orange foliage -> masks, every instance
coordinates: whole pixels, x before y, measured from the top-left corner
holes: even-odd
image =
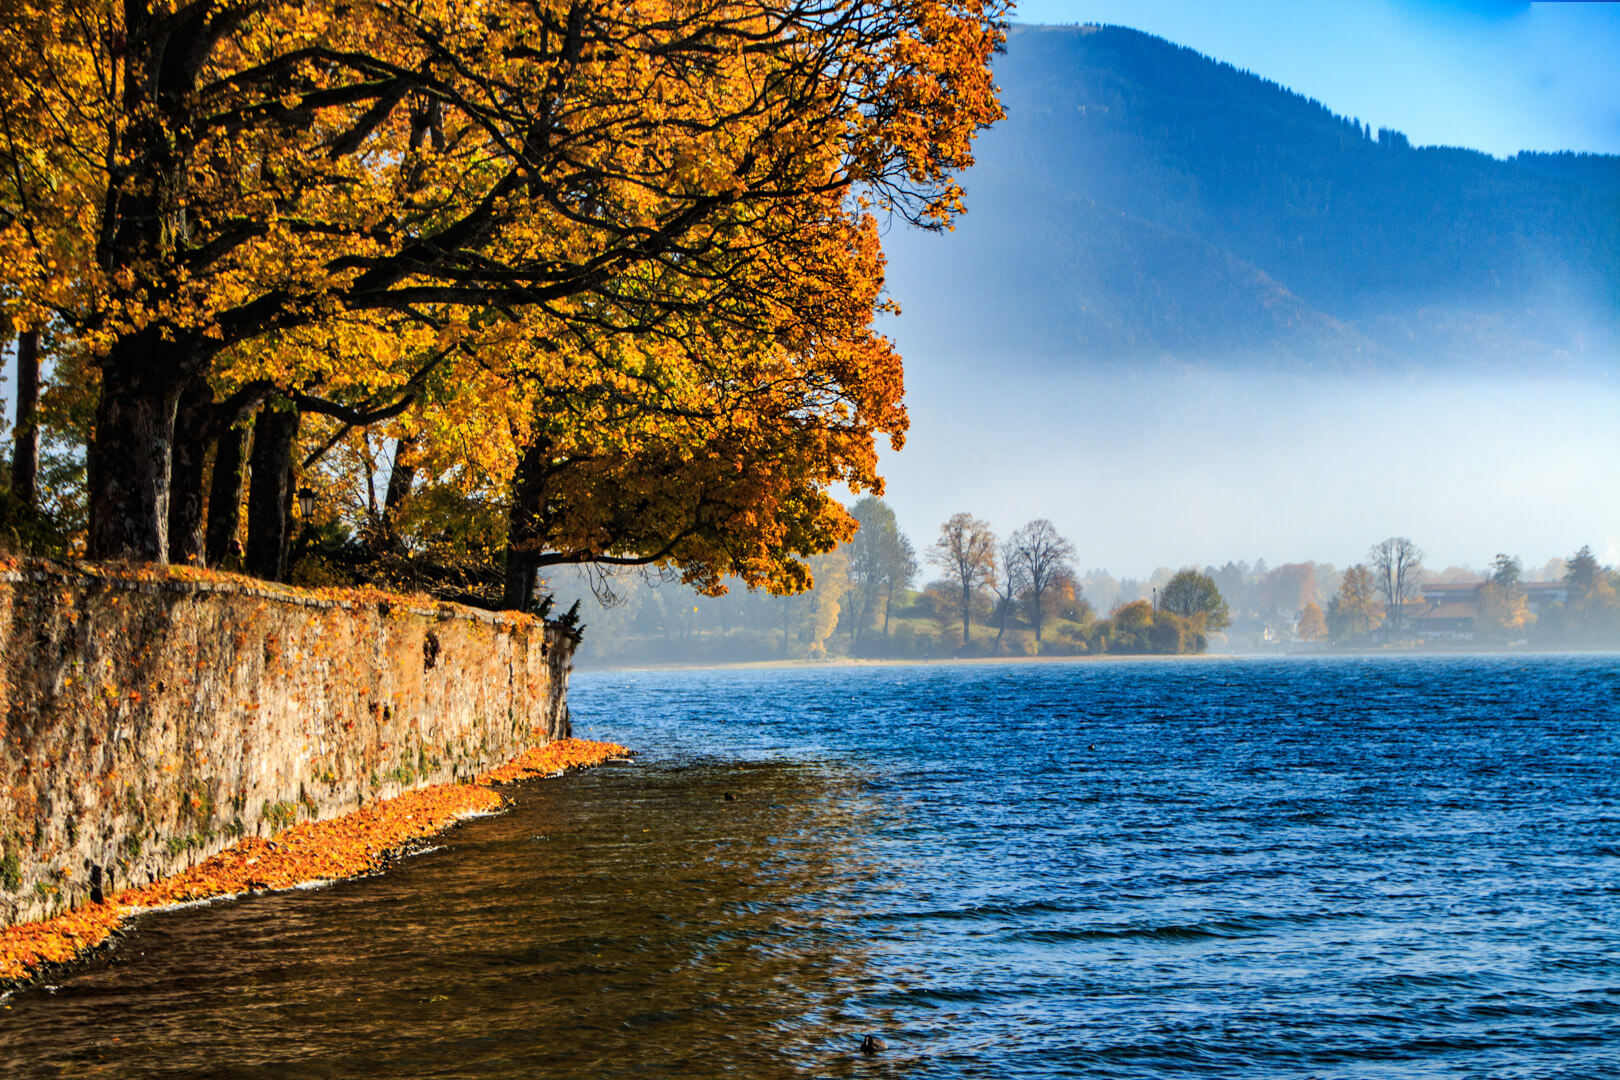
[[[528,778],[552,775],[567,770],[592,766],[614,758],[628,756],[630,752],[626,747],[614,743],[575,739],[563,739],[530,749],[507,763],[477,776],[477,784],[505,784]]]
[[[900,359],[872,322],[883,309],[880,222],[894,217],[941,229],[958,214],[974,134],[1001,116],[989,62],[1003,35],[998,0],[595,0],[588,4],[507,0],[253,4],[241,10],[136,0],[12,0],[0,31],[0,329],[53,325],[69,359],[95,378],[97,456],[120,467],[89,471],[90,555],[164,561],[171,444],[206,455],[195,434],[172,429],[179,395],[205,387],[251,405],[275,396],[369,406],[352,437],[417,441],[422,471],[479,505],[513,478],[523,455],[545,442],[542,465],[566,467],[528,508],[541,516],[520,550],[569,562],[607,555],[677,565],[711,591],[727,573],[789,592],[809,584],[797,554],[824,553],[853,529],[826,487],[878,491],[875,436],[903,437]],[[602,484],[649,524],[603,515]],[[682,494],[639,512],[641,489]]]
[[[100,903],[90,904],[48,920],[0,929],[0,986],[24,982],[43,965],[65,963],[105,941],[126,919],[143,909],[264,890],[284,889],[309,882],[358,876],[379,871],[392,856],[412,841],[435,834],[466,815],[498,810],[505,800],[487,786],[591,766],[631,752],[617,744],[565,738],[529,750],[512,761],[479,776],[476,784],[442,784],[414,790],[332,819],[302,822],[268,840],[250,836],[172,878],[123,891]]]

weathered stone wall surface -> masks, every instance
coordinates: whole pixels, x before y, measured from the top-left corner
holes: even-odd
[[[531,618],[355,594],[320,595],[241,581],[120,573],[88,566],[29,563],[0,576],[0,926],[40,918],[103,893],[177,872],[249,833],[269,835],[303,818],[329,816],[425,784],[465,779],[534,745],[568,734],[565,698],[572,643],[566,631]]]

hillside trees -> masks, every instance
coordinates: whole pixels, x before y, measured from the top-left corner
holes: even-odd
[[[1111,653],[1176,655],[1191,652],[1202,652],[1208,644],[1199,619],[1190,619],[1161,608],[1156,611],[1147,600],[1137,600],[1117,608],[1110,618],[1100,622],[1095,626],[1096,643]]]
[[[917,579],[920,569],[915,548],[909,538],[903,533],[897,533],[895,540],[893,571],[885,578],[882,632],[885,638],[889,637],[895,602],[900,594],[910,589]]]
[[[849,581],[847,576],[848,562],[846,553],[840,549],[811,557],[810,565],[818,586],[781,600],[783,624],[783,656],[787,655],[790,636],[798,641],[809,657],[820,657],[826,655],[826,643],[836,629],[843,600],[848,595]]]
[[[1292,563],[1278,566],[1269,570],[1260,581],[1258,587],[1258,602],[1261,610],[1298,612],[1318,599],[1315,563]]]
[[[551,562],[603,558],[680,563],[706,589],[726,571],[775,588],[796,589],[810,576],[796,555],[829,549],[853,527],[824,485],[876,489],[874,438],[903,435],[898,358],[871,327],[883,265],[873,211],[937,228],[960,208],[953,173],[969,163],[972,134],[999,114],[986,62],[1000,35],[995,12],[971,0],[661,1],[310,5],[43,0],[0,22],[0,295],[15,328],[56,320],[94,375],[95,439],[89,460],[90,555],[166,560],[174,482],[202,488],[198,462],[261,403],[275,399],[353,429],[381,423],[420,454],[422,474],[511,507],[512,578]],[[175,423],[188,396],[203,419]]]

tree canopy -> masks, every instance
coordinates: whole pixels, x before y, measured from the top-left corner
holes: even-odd
[[[1197,620],[1201,630],[1218,631],[1230,625],[1229,607],[1212,578],[1188,567],[1177,573],[1166,585],[1160,596],[1160,604],[1164,610],[1187,619]]]
[[[79,392],[95,402],[89,470],[89,555],[162,561],[170,556],[173,507],[201,501],[202,463],[220,438],[266,401],[310,418],[288,476],[340,444],[387,443],[416,482],[448,488],[469,506],[505,510],[515,574],[558,562],[614,560],[676,564],[700,588],[718,589],[723,575],[791,591],[809,581],[803,558],[850,536],[854,523],[824,489],[880,490],[874,440],[904,438],[900,359],[871,323],[883,303],[880,216],[943,228],[961,208],[955,173],[970,163],[972,135],[1000,115],[987,61],[1000,39],[999,8],[974,0],[571,0],[324,4],[59,0],[6,0],[0,42],[0,301],[13,330],[52,325],[87,377]]]
[[[860,529],[846,547],[848,554],[848,576],[851,586],[849,600],[854,638],[858,641],[874,620],[879,600],[883,600],[884,620],[887,627],[896,593],[910,588],[918,570],[914,549],[908,538],[900,530],[893,510],[879,498],[866,496],[848,508]]]
[[[1018,565],[1018,572],[1009,572],[1009,577],[1019,577],[1030,602],[1037,649],[1042,642],[1044,618],[1043,599],[1064,575],[1072,578],[1075,549],[1072,542],[1059,534],[1050,519],[1041,518],[1032,521],[1013,533],[1007,548]]]

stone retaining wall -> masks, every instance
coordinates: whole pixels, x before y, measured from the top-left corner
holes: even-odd
[[[450,605],[427,606],[378,594],[318,594],[248,582],[27,562],[0,577],[0,926],[41,918],[113,889],[169,875],[227,846],[243,834],[271,834],[302,818],[330,816],[420,785],[465,779],[532,746],[567,734],[566,685],[573,642],[566,631],[523,615],[498,615]]]

